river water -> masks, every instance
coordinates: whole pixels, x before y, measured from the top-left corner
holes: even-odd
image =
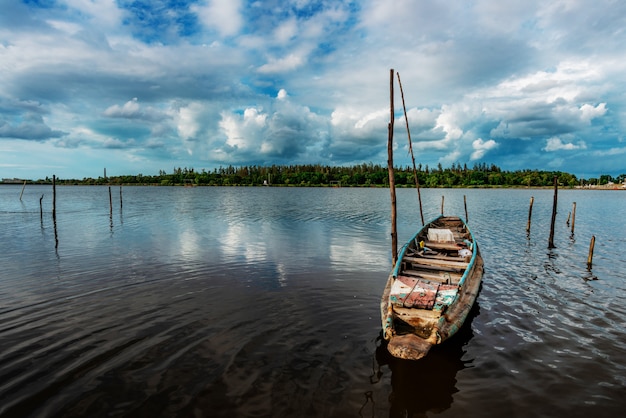
[[[379,301],[391,266],[389,190],[340,188],[243,188],[123,187],[112,187],[110,210],[108,187],[57,186],[56,223],[52,216],[52,187],[27,186],[20,201],[21,186],[0,186],[0,416],[39,417],[119,416],[136,417],[359,417],[414,416],[471,417],[605,417],[622,416],[626,403],[626,192],[559,190],[554,249],[547,249],[553,198],[553,190],[473,190],[426,189],[421,191],[426,221],[440,213],[443,195],[445,214],[464,214],[463,195],[467,198],[468,218],[486,263],[483,286],[470,318],[457,336],[416,363],[391,359],[380,339]],[[416,190],[400,189],[398,193],[399,242],[409,239],[420,225]],[[591,236],[597,237],[592,269],[586,267]],[[575,232],[565,223],[575,201],[576,205]],[[530,196],[534,197],[531,232],[526,232]]]

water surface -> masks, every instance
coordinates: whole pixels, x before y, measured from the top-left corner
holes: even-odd
[[[455,338],[418,363],[391,359],[380,340],[379,300],[390,268],[389,190],[336,188],[228,188],[124,187],[121,206],[119,187],[112,187],[112,211],[107,187],[57,186],[56,226],[52,216],[52,188],[28,185],[20,202],[21,186],[1,186],[0,191],[0,416],[311,416],[555,416],[616,416],[624,413],[626,386],[626,192],[617,191],[560,190],[554,249],[547,248],[552,204],[552,190],[465,190],[425,189],[422,194],[426,220],[438,215],[443,195],[445,214],[464,214],[463,196],[467,196],[468,218],[486,262],[483,287],[468,323]],[[399,241],[408,240],[420,225],[416,190],[402,189],[398,191]],[[587,270],[587,254],[592,234],[597,238],[592,268]],[[565,224],[573,202],[577,202],[575,232]],[[531,232],[526,232],[530,196],[535,196]]]

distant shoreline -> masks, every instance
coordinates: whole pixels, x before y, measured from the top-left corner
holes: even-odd
[[[53,175],[42,179],[33,180],[16,178],[2,178],[2,184],[51,184],[54,177],[57,185],[118,185],[177,186],[282,187],[388,187],[392,180],[397,188],[415,188],[417,183],[423,189],[443,188],[553,188],[555,181],[561,188],[610,189],[621,189],[626,187],[626,172],[615,177],[604,173],[596,178],[577,178],[574,174],[558,171],[532,170],[528,169],[512,171],[506,171],[493,164],[477,163],[471,168],[464,164],[453,163],[450,168],[444,168],[439,163],[435,169],[420,164],[415,167],[393,167],[394,178],[389,179],[389,170],[386,165],[370,163],[350,166],[330,166],[317,164],[277,166],[259,166],[221,167],[208,171],[204,169],[198,171],[192,168],[175,168],[170,174],[161,169],[157,175],[146,175],[140,174],[107,176],[105,168],[103,176],[63,179]]]
[[[190,188],[203,187],[264,188],[332,188],[340,189],[343,188],[382,188],[387,189],[389,185],[344,185],[340,186],[336,185],[314,184],[307,185],[295,184],[281,184],[271,185],[257,184],[253,185],[245,184],[216,185],[206,184],[195,185],[179,184],[169,184],[165,185],[157,183],[122,183],[88,184],[77,182],[69,183],[57,183],[56,185],[60,187],[72,187],[76,186],[99,187],[176,187]],[[420,186],[420,189],[427,189],[431,190],[435,189],[517,189],[540,190],[551,190],[554,186],[531,186],[509,185],[472,185],[468,186],[438,186],[434,187]],[[614,185],[584,186],[573,186],[559,185],[559,189],[576,190],[607,190],[626,191],[626,186]],[[26,181],[26,185],[52,186],[52,182],[46,182]],[[13,182],[0,182],[0,186],[24,186],[24,181],[19,183]],[[413,185],[396,185],[396,188],[403,189],[409,189],[416,187]]]

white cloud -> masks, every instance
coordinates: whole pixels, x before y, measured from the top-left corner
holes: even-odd
[[[58,20],[48,20],[47,23],[54,28],[58,30],[66,33],[70,35],[73,35],[77,33],[82,30],[82,26],[76,23]]]
[[[599,150],[592,153],[593,156],[598,157],[608,157],[617,156],[621,155],[626,154],[626,147],[621,148],[615,147],[605,150]]]
[[[552,137],[546,140],[546,146],[542,149],[545,151],[550,152],[564,150],[570,150],[587,149],[586,145],[582,140],[578,144],[570,143],[564,143],[560,138],[556,137]]]
[[[446,105],[443,105],[441,114],[437,118],[436,124],[435,128],[439,128],[446,133],[446,140],[454,140],[458,139],[463,135],[463,131],[458,125],[456,119],[456,114],[450,111],[450,107]]]
[[[605,115],[607,111],[606,103],[601,103],[595,107],[589,104],[585,104],[580,107],[581,117],[582,121],[586,123],[590,123],[592,119]]]
[[[439,159],[439,162],[443,165],[450,165],[457,162],[461,159],[462,155],[461,151],[460,150],[457,150],[453,151],[447,155]]]
[[[197,14],[201,22],[208,27],[216,29],[222,36],[232,36],[237,34],[243,26],[244,22],[241,14],[242,0],[208,0],[208,2],[202,5],[193,5],[189,8]]]
[[[551,103],[561,100],[569,102],[575,102],[577,98],[588,93],[588,86],[600,80],[604,72],[602,63],[587,60],[563,61],[558,62],[555,69],[550,71],[543,70],[520,75],[516,74],[490,88],[476,92],[494,99],[498,98],[503,99],[521,98],[526,103],[533,101],[541,101],[547,103]]]
[[[338,107],[332,112],[330,120],[333,137],[338,141],[353,141],[359,139],[375,138],[380,141],[379,136],[386,131],[389,118],[389,110],[385,109],[371,110],[359,109],[352,107]],[[385,135],[380,138],[385,138]]]
[[[439,116],[441,112],[437,110],[427,109],[412,108],[407,111],[407,115],[411,129],[417,128],[420,129],[426,128],[431,129],[435,127]]]
[[[274,35],[275,41],[281,44],[284,44],[288,42],[297,35],[298,31],[298,26],[296,18],[291,18],[281,23],[275,30]]]
[[[267,63],[260,66],[257,71],[262,74],[279,73],[291,71],[296,69],[300,67],[304,64],[306,60],[305,56],[302,53],[297,52],[291,53],[281,58],[270,58]]]
[[[89,17],[90,24],[96,23],[98,27],[102,25],[110,28],[120,24],[123,18],[123,12],[118,8],[115,0],[92,0],[88,1],[80,0],[65,0],[65,3],[72,8],[77,10]]]
[[[201,126],[199,120],[204,108],[201,102],[193,102],[179,109],[177,117],[177,129],[178,133],[182,139],[194,139],[199,132]]]
[[[137,101],[137,98],[133,98],[133,99],[127,102],[121,107],[119,105],[115,105],[111,106],[104,111],[104,115],[110,117],[123,117],[132,118],[138,116],[140,112],[140,107]]]
[[[263,131],[266,127],[266,123],[268,115],[255,108],[246,108],[242,115],[234,114],[223,112],[221,116],[220,126],[227,138],[226,145],[236,148],[241,151],[245,151],[250,149],[255,148]]]
[[[222,112],[219,124],[222,134],[227,138],[219,154],[223,161],[237,161],[243,158],[281,158],[288,162],[302,157],[310,147],[317,147],[324,129],[324,120],[306,107],[292,103],[283,89],[269,106],[273,109],[268,111],[255,107],[246,108],[244,113]]]
[[[360,118],[354,124],[354,129],[364,129],[368,124],[379,124],[383,120],[389,115],[389,111],[385,109],[382,109],[377,111],[372,112],[365,115]]]
[[[73,128],[66,136],[53,142],[56,147],[69,149],[76,148],[116,149],[131,148],[136,145],[136,141],[132,138],[117,138],[109,135],[105,135],[97,132],[88,127],[82,126],[78,126]]]
[[[492,139],[484,141],[481,137],[472,142],[472,147],[474,150],[472,153],[470,158],[472,161],[482,159],[487,152],[497,147],[498,146],[497,142]]]
[[[489,0],[477,0],[474,13],[476,17],[476,24],[482,28],[493,33],[498,33],[507,35],[519,31],[528,20],[534,19],[533,7],[527,7],[532,3],[528,1],[496,2]]]
[[[136,120],[142,120],[149,123],[158,122],[164,122],[170,119],[170,115],[158,109],[149,106],[147,107],[142,107],[136,97],[126,102],[123,106],[113,105],[107,108],[103,113],[105,117]]]

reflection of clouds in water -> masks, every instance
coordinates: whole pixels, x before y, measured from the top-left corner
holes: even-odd
[[[365,265],[369,265],[378,267],[388,265],[390,261],[388,256],[388,252],[382,251],[380,245],[375,245],[356,239],[348,240],[341,236],[333,236],[331,240],[329,257],[332,264],[351,268],[355,268],[351,263],[356,263],[359,268]]]
[[[244,233],[244,229],[242,224],[228,224],[225,231],[221,237],[222,244],[221,249],[226,259],[227,258],[232,258],[238,255],[242,252],[240,248],[241,242],[246,234]]]
[[[277,267],[278,276],[278,280],[281,287],[285,287],[287,284],[287,279],[288,277],[287,272],[285,266],[283,263],[279,262],[276,267]]]
[[[257,238],[262,235],[257,232],[253,234],[249,231],[245,224],[231,224],[227,225],[226,230],[221,238],[222,244],[222,250],[224,257],[229,259],[243,257],[246,262],[262,262],[267,261],[268,257],[266,243]]]
[[[223,255],[225,259],[234,260],[241,260],[241,264],[247,264],[265,271],[274,276],[279,286],[284,287],[288,286],[290,266],[284,262],[282,255],[290,251],[290,241],[283,239],[275,239],[276,232],[271,224],[265,223],[249,225],[239,223],[226,225],[226,229],[221,237]]]
[[[263,270],[275,276],[278,283],[281,287],[287,286],[290,274],[296,267],[285,260],[284,254],[298,252],[294,245],[293,235],[286,235],[276,231],[276,227],[270,223],[263,222],[255,224],[235,223],[227,224],[220,238],[221,244],[221,251],[224,258],[231,261],[237,261]],[[298,258],[298,265],[303,261]]]
[[[200,238],[196,230],[192,229],[186,229],[180,233],[178,240],[178,249],[181,257],[187,260],[192,260],[196,258],[201,258],[200,243]]]
[[[250,242],[246,242],[244,246],[244,250],[243,254],[247,262],[263,262],[267,261],[268,257],[264,242],[258,242],[254,243]]]

